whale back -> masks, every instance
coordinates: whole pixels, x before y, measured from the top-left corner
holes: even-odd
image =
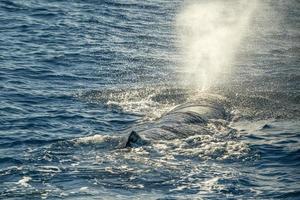
[[[214,119],[226,119],[226,114],[224,106],[224,99],[214,96],[205,96],[204,98],[199,98],[195,101],[183,104],[176,107],[170,111],[164,114],[163,116],[150,126],[147,126],[145,129],[139,128],[141,130],[133,131],[129,134],[126,146],[127,147],[139,146],[151,143],[151,142],[159,140],[168,140],[184,138],[188,137],[192,135],[200,134],[208,130],[205,128],[209,120]]]

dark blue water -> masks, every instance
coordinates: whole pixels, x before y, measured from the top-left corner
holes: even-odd
[[[0,194],[0,199],[201,199],[300,199],[300,129],[299,124],[300,78],[299,63],[300,47],[299,16],[300,4],[298,0],[282,1],[263,1],[262,11],[252,19],[255,33],[248,34],[239,48],[230,78],[207,91],[227,97],[229,103],[228,107],[234,117],[227,123],[237,130],[233,133],[221,130],[180,141],[163,141],[155,147],[150,146],[128,149],[115,148],[116,137],[129,131],[133,127],[142,123],[149,124],[165,112],[199,94],[197,90],[184,87],[177,78],[183,73],[181,67],[183,55],[177,45],[178,39],[175,29],[176,16],[184,4],[184,1],[156,1],[72,0],[68,1],[48,0],[0,0]]]

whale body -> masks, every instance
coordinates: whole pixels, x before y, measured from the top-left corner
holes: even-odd
[[[132,130],[125,140],[124,147],[136,147],[144,145],[147,145],[159,140],[169,140],[185,138],[205,132],[209,132],[208,122],[215,119],[220,120],[225,120],[228,116],[228,115],[224,106],[225,101],[222,97],[210,95],[206,95],[194,101],[189,102],[176,107],[169,112],[166,113],[160,118],[151,125],[141,125]]]

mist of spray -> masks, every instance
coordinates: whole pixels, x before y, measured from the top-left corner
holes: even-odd
[[[257,7],[257,1],[253,0],[249,1],[245,0],[227,1],[215,0],[200,1],[187,3],[177,17],[176,24],[177,30],[180,40],[180,47],[183,51],[184,58],[183,65],[184,77],[183,81],[194,88],[206,90],[218,83],[220,79],[224,78],[225,74],[228,74],[233,61],[234,61],[236,52],[239,51],[239,46],[245,34],[245,31],[249,31],[249,25],[254,12]]]

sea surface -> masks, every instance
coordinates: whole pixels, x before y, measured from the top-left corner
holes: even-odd
[[[230,74],[206,90],[193,88],[178,77],[184,77],[183,62],[185,54],[180,47],[176,18],[187,2],[179,0],[67,0],[0,0],[0,199],[182,199],[300,199],[300,22],[300,2],[296,0],[260,0],[259,11],[252,18],[251,23],[240,45],[236,48]],[[233,117],[227,123],[237,131],[229,133],[217,132],[185,140],[163,141],[155,147],[119,148],[115,146],[115,137],[129,133],[136,126],[145,124],[150,126],[158,118],[176,106],[206,93],[216,94],[228,99],[227,109]],[[209,1],[199,0],[199,4]]]

